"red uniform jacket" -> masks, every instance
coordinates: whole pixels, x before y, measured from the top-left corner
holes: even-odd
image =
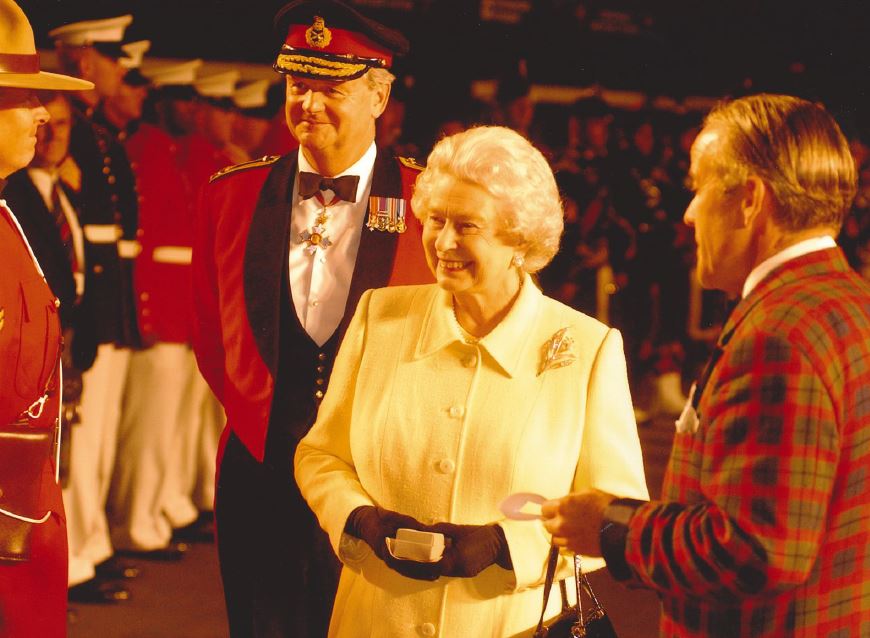
[[[191,277],[190,272],[192,229],[192,205],[176,162],[174,141],[171,136],[153,125],[142,124],[123,142],[136,180],[139,199],[139,225],[136,236],[142,247],[135,264],[134,283],[137,298],[138,326],[145,346],[158,342],[185,343],[190,342],[191,322]]]
[[[4,201],[0,199],[0,254],[2,258],[2,275],[0,279],[0,426],[16,420],[41,397],[48,395],[39,418],[31,419],[31,425],[38,428],[54,428],[59,416],[59,393],[57,389],[61,343],[61,334],[56,299],[40,273],[14,218]],[[55,482],[53,459],[46,458],[42,473],[42,488],[36,512],[15,512],[36,518],[48,511],[53,512],[46,522],[35,525],[31,541],[30,561],[15,563],[0,562],[0,636],[64,636],[66,629],[67,566],[66,532],[60,486]],[[6,502],[0,492],[0,508]],[[0,484],[0,489],[9,490],[10,486]]]
[[[291,201],[297,163],[296,152],[280,158],[252,162],[215,180],[204,190],[196,231],[193,262],[195,307],[194,348],[202,374],[223,404],[228,418],[227,431],[233,431],[256,459],[263,460],[278,363],[279,313],[282,280],[287,277],[286,248],[288,244]],[[362,293],[368,288],[433,281],[424,257],[421,242],[422,228],[407,206],[407,230],[402,233],[363,230],[344,319],[338,330],[342,335]],[[403,198],[408,203],[418,171],[379,151],[374,166],[371,196]]]

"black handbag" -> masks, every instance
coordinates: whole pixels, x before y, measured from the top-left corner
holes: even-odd
[[[562,602],[562,610],[557,618],[545,623],[544,617],[558,562],[559,552],[558,547],[552,546],[550,551],[544,588],[542,612],[533,638],[617,638],[617,635],[603,607],[595,595],[582,569],[580,556],[574,555],[574,585],[576,589],[577,603],[571,607],[568,600],[566,580],[560,580],[559,584]],[[591,601],[591,608],[584,613],[581,600],[582,592],[586,592]]]

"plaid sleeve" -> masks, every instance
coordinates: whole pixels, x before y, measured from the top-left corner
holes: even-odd
[[[674,596],[686,595],[721,602],[789,589],[805,581],[818,554],[839,455],[836,417],[828,390],[802,350],[784,337],[756,333],[731,341],[715,370],[700,405],[701,425],[696,434],[677,434],[669,471],[667,496],[674,502],[654,502],[639,506],[628,522],[624,555],[631,579]]]

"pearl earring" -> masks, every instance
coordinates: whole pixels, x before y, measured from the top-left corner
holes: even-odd
[[[512,265],[518,268],[522,268],[524,264],[524,257],[521,255],[514,255],[511,261]]]

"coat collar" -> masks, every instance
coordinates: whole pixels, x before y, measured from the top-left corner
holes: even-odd
[[[489,354],[508,376],[514,377],[523,372],[524,362],[528,357],[527,353],[542,303],[543,295],[529,275],[525,274],[519,296],[507,315],[497,327],[478,342],[478,346]],[[433,284],[434,292],[424,316],[415,354],[416,359],[426,357],[455,343],[463,343],[461,333],[453,311],[453,297],[450,293]]]
[[[723,347],[727,344],[736,329],[754,307],[766,297],[783,286],[807,278],[834,272],[848,272],[850,268],[840,248],[835,247],[808,253],[784,263],[773,270],[744,298],[737,305],[728,318],[718,339],[718,346]]]

